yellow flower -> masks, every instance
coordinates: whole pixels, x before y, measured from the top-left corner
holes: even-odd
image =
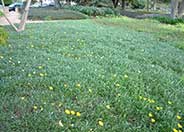
[[[110,105],[106,105],[106,108],[109,109],[110,109]]]
[[[148,99],[144,97],[143,100],[146,101]]]
[[[49,86],[49,90],[53,91],[51,90],[55,89],[51,86]]]
[[[44,68],[42,66],[38,66],[39,70],[40,69]]]
[[[128,78],[128,74],[127,76],[125,73],[124,78]]]
[[[176,124],[178,125],[178,128],[183,128],[181,124],[180,123]]]
[[[58,103],[60,104],[57,106],[61,107],[62,105],[62,103]]]
[[[149,117],[153,117],[153,114],[151,113],[148,114]]]
[[[104,126],[104,123],[102,121],[98,121],[98,123],[100,126]]]
[[[139,99],[143,99],[143,97],[141,96],[139,96]]]
[[[40,107],[40,111],[43,111],[43,107],[41,105]]]
[[[76,116],[80,117],[81,115],[81,113],[80,112],[76,112]]]
[[[89,92],[92,93],[92,90],[90,89],[89,88]]]
[[[180,132],[182,132],[182,130],[177,131]]]
[[[178,130],[174,128],[173,131],[174,132],[178,132]]]
[[[65,112],[67,115],[70,115],[70,113],[71,115],[70,110],[66,109]]]
[[[45,75],[42,73],[40,73],[40,76],[43,77]]]
[[[61,121],[60,119],[59,124],[59,126],[63,127],[64,126]]]
[[[67,86],[67,84],[64,84],[65,89]]]
[[[120,84],[116,83],[118,84],[115,84],[116,87],[120,87]]]
[[[75,111],[72,110],[71,113],[73,115],[75,115]]]
[[[29,73],[28,76],[29,77],[33,76]]]
[[[34,108],[32,109],[37,110],[38,107],[36,105],[32,107]]]
[[[78,87],[78,88],[82,86],[78,83],[77,85],[76,83],[76,87]]]
[[[1,56],[0,57],[2,59],[5,57]]]
[[[171,105],[173,103],[170,101],[168,101],[168,104]]]
[[[177,115],[177,119],[180,120],[181,120],[181,116]]]
[[[164,109],[161,107],[156,107],[156,111],[157,109],[158,111]]]
[[[156,121],[156,120],[152,118],[151,121],[153,123],[157,122]]]
[[[21,97],[21,100],[24,100],[25,98],[26,97]]]

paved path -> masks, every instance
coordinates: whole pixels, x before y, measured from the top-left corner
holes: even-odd
[[[11,22],[15,24],[16,23],[20,23],[20,14],[15,12],[11,12],[7,14],[7,16]],[[0,17],[0,25],[4,26],[5,25],[9,25],[9,24],[5,18],[4,17]],[[27,23],[42,23],[45,21],[32,21],[28,20]]]

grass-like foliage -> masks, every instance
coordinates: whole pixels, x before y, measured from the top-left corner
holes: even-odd
[[[183,25],[174,26],[161,24],[156,21],[146,20],[135,20],[124,17],[122,18],[110,18],[73,21],[74,20],[36,24],[28,24],[26,31],[18,34],[10,30],[9,45],[0,47],[0,124],[0,131],[61,131],[84,132],[92,131],[99,132],[132,132],[136,131],[147,132],[168,132],[181,129],[184,121],[184,97],[184,68],[184,51],[178,48],[177,44],[183,41]]]

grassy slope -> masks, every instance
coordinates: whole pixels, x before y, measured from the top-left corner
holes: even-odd
[[[184,51],[175,45],[182,42],[182,38],[176,39],[173,37],[182,35],[181,24],[179,27],[159,24],[155,22],[122,18],[115,18],[111,19],[73,21],[65,21],[54,23],[34,24],[30,24],[25,32],[18,34],[12,31],[10,33],[9,46],[1,46],[0,49],[0,104],[0,123],[0,131],[82,131],[86,132],[92,129],[95,131],[138,131],[143,132],[154,131],[152,132],[161,131],[167,132],[176,127],[179,120],[175,119],[177,114],[182,115],[184,111],[184,98],[182,98],[184,94],[184,76]],[[64,114],[66,109],[82,112],[80,117]],[[151,123],[148,115],[151,111],[154,115],[155,123]],[[104,123],[104,127],[100,127],[97,122],[101,119]],[[158,106],[164,108],[159,111],[154,108]],[[64,126],[63,128],[57,123],[61,120]],[[167,104],[169,100],[173,103],[171,105]],[[52,90],[48,89],[51,85],[54,89]],[[146,97],[140,100],[139,96]],[[38,108],[33,109],[34,105]]]

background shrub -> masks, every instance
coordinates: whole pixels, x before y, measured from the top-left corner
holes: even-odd
[[[173,19],[169,17],[155,17],[152,19],[154,19],[162,23],[168,24],[175,25],[179,23],[183,23],[184,25],[184,19],[180,18],[181,19]]]
[[[144,8],[146,4],[146,0],[132,0],[132,1],[131,5],[133,9],[143,9]]]
[[[0,44],[5,44],[6,43],[8,38],[8,34],[4,28],[0,27]]]
[[[4,0],[5,5],[9,5],[12,4],[12,0]],[[1,2],[0,0],[0,4],[3,4]]]
[[[89,16],[99,16],[114,15],[118,15],[119,13],[115,10],[111,8],[104,7],[98,8],[100,7],[90,6],[80,6],[76,5],[78,6],[65,6],[62,8],[66,9],[80,12],[85,14]]]

